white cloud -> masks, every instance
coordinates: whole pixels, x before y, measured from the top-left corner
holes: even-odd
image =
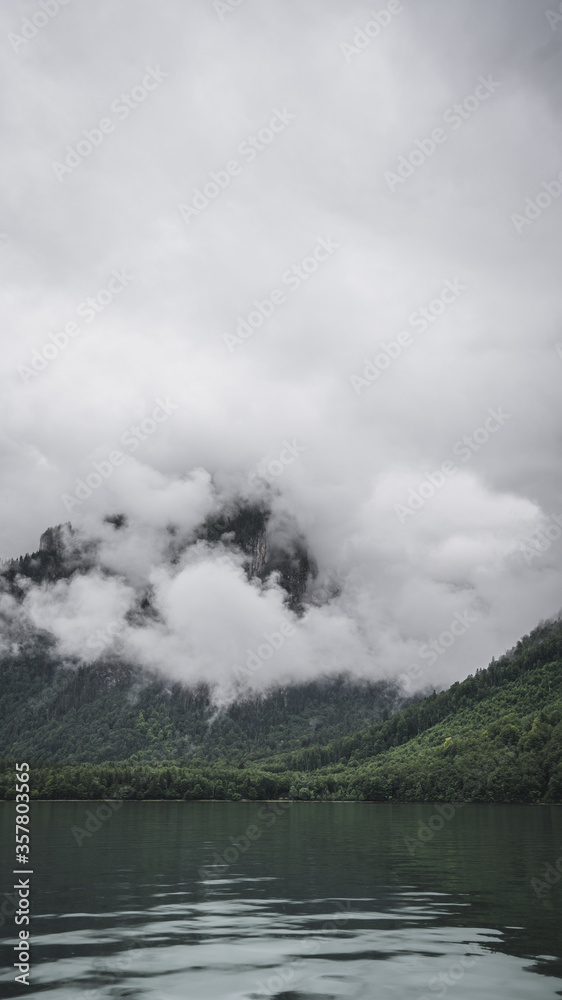
[[[331,610],[315,610],[299,626],[292,669],[304,675],[334,660],[376,673],[399,667],[405,655],[468,604],[480,610],[479,621],[434,668],[444,683],[479,666],[559,606],[562,545],[528,565],[514,554],[518,538],[562,505],[558,468],[562,365],[554,346],[560,339],[559,226],[562,198],[518,236],[510,216],[560,169],[559,52],[543,11],[526,3],[409,5],[358,57],[346,63],[339,48],[369,16],[360,0],[314,0],[306,5],[248,0],[221,22],[210,4],[100,0],[94,15],[85,0],[73,0],[18,53],[6,51],[6,102],[2,111],[6,200],[2,212],[2,298],[6,313],[1,372],[1,553],[6,557],[32,550],[45,527],[69,519],[61,500],[164,395],[176,401],[179,409],[71,516],[80,531],[99,540],[102,563],[140,591],[154,571],[166,600],[204,572],[204,563],[170,576],[170,523],[184,541],[215,503],[209,477],[229,496],[261,459],[295,438],[306,450],[279,480],[276,507],[292,515],[306,537],[322,574],[340,578],[344,589]],[[420,512],[400,526],[392,509],[398,497],[448,458],[455,443],[501,401],[512,418]],[[390,193],[383,173],[442,121],[443,111],[472,93],[480,75],[491,74],[502,85],[399,190]],[[199,217],[185,224],[176,209],[281,107],[296,117]],[[222,337],[281,281],[285,270],[309,254],[319,236],[334,238],[341,246],[232,356]],[[143,79],[148,64],[170,75],[60,184],[50,162]],[[404,329],[412,332],[410,317],[457,277],[468,289],[358,398],[348,378]],[[136,278],[41,371],[24,383],[16,370],[76,316],[79,304],[105,287],[113,270],[125,268]],[[212,558],[208,567],[235,606],[268,629],[276,591],[261,594]],[[64,609],[74,589],[56,591],[57,633],[66,650],[81,647]],[[193,640],[192,671],[226,653],[209,630]],[[184,631],[170,622],[161,640],[180,669]],[[35,8],[28,2],[0,11],[4,36]],[[130,520],[122,533],[103,525],[103,515],[123,510]],[[248,634],[224,625],[237,650]],[[280,650],[277,669],[289,669]]]
[[[108,650],[109,642],[99,642],[99,632],[110,637],[113,631],[107,627],[115,625],[115,635],[123,627],[125,614],[133,604],[135,594],[132,589],[116,578],[105,578],[95,571],[85,575],[75,575],[69,580],[61,580],[50,586],[30,587],[24,601],[23,609],[35,627],[52,633],[56,637],[62,656],[75,657],[84,662],[92,662]]]

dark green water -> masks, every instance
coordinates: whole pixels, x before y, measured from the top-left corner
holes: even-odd
[[[524,1000],[562,996],[562,877],[556,881],[556,863],[562,856],[562,808],[467,805],[447,819],[438,816],[434,806],[345,803],[272,804],[272,810],[260,803],[123,803],[88,837],[74,831],[100,803],[33,803],[32,808],[32,974],[29,988],[13,982],[14,919],[4,895],[3,956],[2,995],[89,1000],[124,998],[211,1000],[297,1000],[347,997],[410,1000],[432,997]],[[13,885],[14,804],[1,803],[2,893]],[[552,865],[551,882],[538,897],[530,880],[543,878],[546,863]]]

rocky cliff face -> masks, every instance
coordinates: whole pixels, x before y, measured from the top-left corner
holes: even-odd
[[[202,682],[188,687],[123,658],[111,646],[93,663],[72,662],[61,654],[53,635],[26,622],[19,628],[20,617],[14,615],[14,642],[0,650],[0,755],[41,760],[124,760],[135,754],[142,760],[192,759],[197,752],[203,760],[255,757],[274,751],[297,749],[321,738],[327,740],[350,733],[373,718],[379,718],[402,702],[396,683],[355,681],[346,676],[328,677],[258,693],[246,692],[239,700],[218,713],[211,688]],[[274,521],[268,507],[240,503],[203,523],[188,544],[222,545],[244,556],[247,577],[265,581],[273,573],[286,594],[286,605],[299,616],[311,600],[316,568],[294,523]],[[38,550],[1,567],[0,586],[22,602],[30,591],[29,583],[49,586],[76,573],[84,574],[100,565],[95,541],[85,543],[81,535],[68,524],[48,529],[42,534]],[[129,615],[129,622],[140,628],[158,614],[148,588]],[[180,564],[186,543],[172,525],[167,530],[169,545],[166,555],[169,565]],[[105,518],[117,532],[128,528],[124,515]],[[9,635],[10,620],[1,622]]]
[[[251,546],[251,562],[249,568],[249,578],[257,576],[261,579],[266,571],[268,555],[268,548],[266,534],[265,530],[261,530],[256,536]]]
[[[40,537],[39,550],[3,564],[0,573],[3,584],[10,589],[15,596],[23,596],[23,591],[17,582],[17,577],[29,578],[36,583],[50,582],[69,577],[77,570],[85,572],[92,567],[94,554],[93,546],[77,544],[70,522],[46,529]]]
[[[308,554],[304,540],[293,525],[285,525],[281,538],[269,530],[270,511],[265,507],[240,504],[205,522],[196,537],[212,544],[221,543],[242,551],[247,558],[246,569],[249,578],[265,580],[273,573],[277,574],[280,586],[286,591],[288,606],[298,614],[302,613],[308,588],[317,572],[314,562]],[[96,565],[96,543],[78,545],[71,524],[67,523],[47,529],[41,536],[38,550],[10,562],[3,567],[1,573],[5,583],[16,596],[23,596],[24,591],[17,582],[17,577],[27,577],[36,583],[51,582],[70,576],[75,572],[87,572]],[[126,524],[125,518],[119,517],[108,519],[118,530]],[[178,549],[176,559],[182,554]]]
[[[304,540],[295,527],[287,526],[282,541],[267,529],[271,513],[266,507],[240,506],[217,518],[206,522],[201,534],[207,541],[222,541],[240,548],[248,557],[247,570],[249,578],[256,577],[264,581],[271,573],[277,572],[280,584],[287,594],[287,603],[296,613],[302,613],[308,585],[318,572],[313,559],[308,554]]]

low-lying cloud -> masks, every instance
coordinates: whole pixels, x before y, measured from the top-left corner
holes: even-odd
[[[393,3],[372,11],[362,0],[245,0],[219,15],[211,2],[99,0],[95,11],[83,0],[72,0],[14,49],[8,39],[38,8],[28,0],[2,9],[7,99],[2,109],[5,186],[0,253],[5,314],[1,368],[0,551],[5,560],[34,550],[45,527],[69,521],[95,558],[85,577],[27,589],[22,606],[4,600],[4,620],[45,629],[55,637],[61,657],[89,662],[117,654],[187,681],[211,679],[226,699],[237,685],[261,690],[273,681],[347,669],[359,676],[416,675],[418,685],[446,684],[484,666],[542,618],[558,613],[562,591],[561,490],[558,470],[562,397],[560,254],[560,69],[562,26],[539,5],[518,0]],[[289,546],[302,538],[317,568],[302,616],[289,609],[278,581],[248,581],[242,556],[230,545],[195,545],[198,525],[238,498],[271,502],[270,537]],[[485,436],[490,410],[510,417]],[[471,624],[449,644],[456,615]],[[286,116],[282,132],[269,130],[275,112]],[[418,651],[439,646],[434,663]],[[127,516],[121,529],[104,519]]]

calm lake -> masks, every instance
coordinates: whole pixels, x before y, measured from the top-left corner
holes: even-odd
[[[557,878],[556,863],[562,856],[562,809],[554,807],[497,806],[441,806],[358,803],[126,802],[115,811],[98,803],[32,803],[31,985],[14,983],[15,969],[2,974],[1,995],[89,1000],[128,998],[200,1000],[296,1000],[349,997],[406,1000],[445,996],[453,1000],[542,1000],[562,996],[562,878]],[[1,803],[2,893],[9,892],[13,883],[14,803]],[[1,928],[3,952],[11,964],[15,939],[11,903],[2,895],[7,913]],[[549,864],[551,886],[543,879]]]

